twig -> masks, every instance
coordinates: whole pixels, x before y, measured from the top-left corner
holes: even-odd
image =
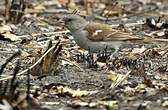
[[[77,63],[70,60],[64,57],[59,57],[62,59],[76,66],[79,71],[84,71],[82,72],[86,71],[77,64]]]
[[[32,37],[38,36],[43,34],[48,35],[59,34],[71,32],[68,30],[64,31],[60,31],[56,32],[42,33],[37,33],[29,35],[16,36],[22,39],[26,38],[30,36],[34,36]]]
[[[38,14],[43,13],[51,14],[60,13],[69,13],[69,14],[73,12],[63,9],[47,10],[48,9],[44,10],[40,9],[42,10],[30,9],[26,9],[26,11],[17,10],[13,9],[10,10],[13,11],[21,13],[26,13],[24,14],[29,13],[34,13]]]
[[[6,62],[1,66],[0,71],[0,78],[3,71],[7,64],[15,58],[15,57],[20,56],[20,53],[22,52],[19,51],[15,53],[9,58],[8,58]]]
[[[116,78],[116,82],[113,84],[111,84],[110,88],[113,89],[117,87],[122,81],[124,81],[125,78],[130,74],[132,70],[130,70],[127,74],[122,77],[122,79],[118,80]]]

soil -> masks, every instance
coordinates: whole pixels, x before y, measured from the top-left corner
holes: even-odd
[[[168,72],[167,42],[161,42],[133,44],[122,47],[112,58],[108,58],[113,54],[106,55],[102,52],[97,53],[97,55],[82,49],[76,44],[70,32],[68,32],[66,28],[56,25],[56,22],[63,16],[72,12],[68,4],[73,4],[58,0],[58,2],[47,1],[53,4],[45,3],[46,0],[32,0],[31,2],[32,13],[25,13],[19,22],[14,24],[10,22],[8,24],[12,30],[12,33],[21,39],[18,41],[12,41],[3,37],[0,31],[0,68],[5,63],[8,58],[18,51],[21,51],[21,55],[15,58],[10,62],[8,64],[3,71],[1,78],[5,78],[12,74],[17,62],[19,62],[19,73],[33,65],[46,51],[51,41],[52,46],[56,45],[58,41],[62,42],[58,45],[56,51],[60,46],[60,50],[57,55],[52,51],[38,64],[34,68],[29,71],[31,75],[30,84],[30,94],[35,94],[35,91],[40,91],[35,99],[37,99],[40,107],[40,109],[59,110],[121,110],[164,110],[168,109],[168,88]],[[140,37],[148,37],[166,39],[168,35],[167,13],[168,1],[166,0],[135,0],[117,1],[118,3],[114,8],[110,8],[107,1],[99,0],[90,0],[91,7],[87,9],[92,9],[91,14],[87,14],[86,8],[82,0],[76,0],[72,1],[79,10],[79,14],[89,21],[104,23],[108,24],[115,29],[130,33]],[[27,87],[27,77],[25,73],[17,77],[19,84],[18,88],[24,92]],[[129,73],[130,73],[119,85],[114,88],[109,87],[116,82],[116,77],[124,76]],[[38,5],[40,11],[42,7],[46,8],[41,12],[35,12]],[[64,91],[64,88],[69,88],[74,92]],[[81,94],[81,96],[75,95],[76,91]],[[112,101],[116,101],[117,102],[111,105]],[[59,87],[62,87],[61,92],[59,91]],[[103,103],[98,102],[100,101],[104,101]],[[104,6],[108,8],[101,8]],[[6,24],[0,23],[3,25],[8,25]],[[95,7],[100,7],[99,9]],[[52,32],[57,32],[53,34]]]

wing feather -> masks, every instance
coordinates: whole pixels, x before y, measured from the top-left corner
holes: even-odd
[[[121,41],[126,40],[124,41],[131,40],[141,40],[143,39],[136,36],[132,35],[128,33],[113,29],[109,26],[104,24],[96,23],[92,23],[94,22],[90,23],[85,27],[86,32],[87,30],[88,32],[88,39],[95,41]]]

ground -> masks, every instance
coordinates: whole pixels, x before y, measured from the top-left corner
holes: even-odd
[[[55,109],[72,110],[138,110],[164,110],[168,109],[168,72],[167,42],[163,41],[168,38],[168,14],[167,10],[168,4],[168,0],[127,0],[121,1],[117,0],[113,0],[113,2],[106,0],[84,0],[88,2],[80,0],[70,0],[70,2],[63,0],[50,0],[46,2],[46,0],[32,0],[27,3],[27,7],[24,11],[24,14],[19,16],[15,13],[14,15],[9,14],[9,19],[5,24],[6,18],[4,13],[0,13],[1,18],[0,35],[0,65],[1,69],[5,63],[15,53],[19,51],[22,53],[9,61],[2,72],[0,80],[4,88],[7,80],[11,81],[11,75],[18,70],[16,79],[18,83],[16,91],[22,91],[24,94],[29,86],[30,88],[31,99],[34,105],[28,101],[29,106],[25,109],[40,110],[45,108],[51,110]],[[94,54],[82,49],[78,46],[76,44],[71,34],[65,27],[59,26],[55,23],[63,16],[72,13],[74,9],[78,10],[78,14],[90,21],[108,24],[113,28],[143,38],[147,38],[149,37],[162,39],[163,42],[139,43],[131,44],[127,47],[122,47],[114,56],[110,57],[112,53],[101,52]],[[0,2],[1,10],[5,9],[5,4]],[[11,105],[16,103],[6,98]],[[29,72],[31,76],[29,81],[27,75]],[[11,97],[8,93],[6,97]],[[0,99],[5,98],[1,95]],[[21,110],[26,108],[20,107]],[[15,68],[18,63],[17,70]],[[28,71],[22,72],[27,69]],[[38,63],[34,65],[37,61]],[[26,84],[30,81],[28,85]]]

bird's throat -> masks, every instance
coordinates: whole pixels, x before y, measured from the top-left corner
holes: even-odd
[[[88,50],[88,48],[87,43],[89,39],[88,39],[86,35],[87,35],[85,31],[84,31],[78,30],[80,31],[73,32],[72,34],[76,43],[77,43],[77,45],[86,50]]]

